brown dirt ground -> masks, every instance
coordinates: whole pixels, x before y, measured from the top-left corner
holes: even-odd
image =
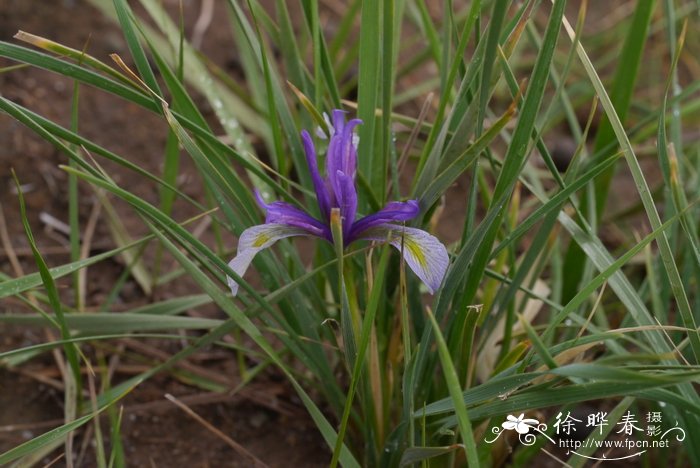
[[[206,393],[167,374],[158,375],[141,385],[125,398],[122,431],[125,453],[130,466],[195,467],[251,466],[249,460],[163,398],[169,392],[187,403],[206,420],[269,466],[323,466],[329,457],[325,444],[293,392],[273,370],[257,378],[255,383],[237,395]],[[67,163],[67,158],[9,117],[0,115],[0,140],[6,142],[0,152],[0,201],[8,227],[9,236],[25,273],[35,270],[19,218],[18,202],[10,172],[13,168],[24,187],[29,219],[38,244],[51,267],[69,261],[66,236],[48,229],[38,216],[42,211],[66,222],[67,218],[67,176],[57,165]],[[89,40],[88,53],[106,61],[112,51],[125,55],[127,50],[119,30],[84,1],[61,0],[50,6],[39,0],[5,0],[0,3],[0,39],[13,42],[12,36],[21,29],[79,49]],[[60,424],[63,412],[62,384],[52,356],[44,355],[16,369],[0,369],[0,453]],[[80,87],[80,133],[153,172],[159,168],[167,130],[161,120],[132,105],[86,87]],[[68,127],[73,83],[41,70],[26,68],[0,74],[0,94]],[[209,349],[187,360],[190,365],[232,388],[239,382],[233,354]],[[89,269],[88,308],[100,305],[125,266],[116,259],[101,263]],[[0,325],[0,352],[47,340],[43,330]],[[202,49],[233,74],[237,65],[226,33],[206,35]],[[158,199],[155,187],[137,181],[119,168],[109,168],[122,186],[153,202]],[[119,310],[149,301],[134,282],[129,282],[115,305]],[[90,440],[92,428],[85,427],[77,432],[74,451],[81,467],[93,466],[92,446],[82,458],[83,440]],[[140,221],[129,208],[114,201],[120,219],[134,238],[144,232]],[[113,384],[146,369],[126,353],[121,358]],[[183,279],[156,293],[158,300],[198,291],[195,286]],[[103,215],[98,223],[93,245],[95,251],[114,248]],[[94,202],[94,195],[87,186],[81,186],[80,213],[83,226]],[[187,194],[202,199],[198,181],[186,179],[179,181]],[[178,344],[146,341],[147,345],[171,355],[178,350]],[[17,275],[3,248],[0,254],[0,272]],[[17,299],[0,302],[2,312],[27,310]],[[186,2],[185,17],[193,22],[197,15],[196,2]],[[198,314],[221,318],[221,312],[212,307],[197,310]],[[183,219],[194,210],[183,204],[178,213]],[[182,158],[183,176],[188,178],[190,161]],[[47,462],[62,452],[61,447],[46,458]],[[64,285],[61,291],[70,302],[70,293]],[[215,20],[226,22],[226,15],[219,14]],[[7,61],[0,61],[0,68],[11,64]],[[211,31],[227,31],[212,25]]]

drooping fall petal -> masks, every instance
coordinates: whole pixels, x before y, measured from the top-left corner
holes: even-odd
[[[408,221],[414,218],[419,214],[420,209],[417,200],[409,200],[405,202],[388,202],[385,207],[378,212],[368,215],[354,223],[351,229],[349,237],[350,242],[353,240],[361,237],[363,232],[373,227],[388,223]]]
[[[326,224],[319,221],[308,214],[304,211],[288,203],[280,201],[276,201],[271,203],[265,203],[257,190],[255,194],[257,201],[260,206],[266,213],[265,224],[282,224],[294,227],[305,229],[309,234],[330,240],[330,232]]]
[[[449,257],[445,246],[436,238],[425,231],[419,229],[397,225],[383,224],[364,231],[360,238],[368,240],[381,241],[387,241],[401,252],[407,264],[411,269],[426,285],[432,295],[440,287],[449,264]]]
[[[253,226],[243,231],[239,239],[237,255],[227,264],[233,271],[242,277],[247,270],[256,254],[262,250],[269,247],[279,240],[285,238],[295,236],[310,236],[311,234],[305,229],[288,225],[272,223]],[[234,297],[238,293],[239,284],[232,278],[227,276],[227,283]]]

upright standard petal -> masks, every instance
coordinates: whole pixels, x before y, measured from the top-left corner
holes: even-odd
[[[405,202],[389,202],[384,208],[377,212],[364,217],[354,223],[349,235],[349,242],[361,237],[363,232],[373,227],[388,223],[407,221],[413,219],[419,214],[420,210],[417,200],[409,200]]]
[[[337,176],[338,171],[350,177],[354,183],[357,165],[357,149],[354,143],[354,129],[362,120],[354,119],[347,123],[345,123],[344,111],[333,111],[334,133],[330,140],[327,152],[326,163],[326,171],[327,177],[332,193],[331,197],[337,202],[331,206],[338,206],[337,200],[340,195],[340,186]]]
[[[342,165],[342,171],[347,175],[351,177],[354,181],[357,168],[357,146],[354,137],[354,128],[358,125],[362,123],[362,121],[358,119],[353,119],[343,126],[343,130],[341,135],[340,146]]]
[[[351,227],[355,219],[358,202],[356,190],[352,178],[338,170],[336,177],[338,182],[340,191],[337,201],[342,219],[343,233],[343,239],[348,239],[349,237]]]
[[[380,241],[387,241],[401,252],[406,262],[413,271],[426,285],[432,295],[440,286],[444,278],[449,262],[449,257],[445,246],[436,238],[425,231],[419,229],[389,224],[385,224],[365,230],[360,239]]]
[[[330,198],[327,187],[320,174],[317,163],[315,148],[311,137],[305,129],[301,134],[304,148],[306,155],[307,164],[312,180],[317,198],[319,209],[324,220],[328,221],[330,214]]]
[[[332,124],[335,134],[341,133],[345,124],[345,116],[346,112],[340,109],[335,109],[331,112],[332,116]],[[333,134],[330,135],[333,136]]]
[[[295,236],[310,236],[309,232],[305,229],[283,224],[264,224],[254,226],[247,229],[242,233],[239,239],[237,254],[228,264],[231,269],[240,276],[243,276],[256,254],[262,250],[269,247],[279,240],[285,238]],[[227,282],[233,295],[236,296],[239,286],[237,282],[232,278],[227,275]]]

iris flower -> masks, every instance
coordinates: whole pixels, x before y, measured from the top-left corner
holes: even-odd
[[[229,262],[229,267],[240,276],[244,274],[256,254],[281,239],[296,236],[317,237],[333,243],[331,228],[331,211],[336,208],[341,217],[343,248],[358,240],[386,241],[401,251],[407,264],[426,285],[431,295],[437,290],[442,282],[449,262],[449,258],[445,247],[437,238],[422,230],[398,224],[415,218],[419,213],[418,200],[410,200],[403,202],[390,202],[377,212],[356,220],[358,200],[355,182],[357,167],[357,141],[353,130],[362,120],[354,119],[346,122],[344,111],[336,110],[332,112],[331,128],[325,166],[326,178],[321,177],[317,163],[315,146],[308,132],[303,130],[301,134],[307,162],[322,219],[317,219],[300,209],[281,200],[267,204],[256,190],[256,197],[260,206],[266,213],[265,223],[248,228],[240,235],[237,255]],[[228,284],[235,297],[239,285],[233,278],[227,277]]]

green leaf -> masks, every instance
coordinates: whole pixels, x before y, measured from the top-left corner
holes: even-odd
[[[582,62],[590,80],[594,87],[622,149],[651,226],[655,230],[660,228],[662,224],[652,196],[640,165],[632,146],[613,104],[608,95],[598,75],[582,45],[579,42],[577,49],[579,57]],[[682,281],[666,234],[662,232],[657,241],[664,268],[670,282],[684,326],[695,332],[689,332],[688,336],[696,362],[700,362],[700,334]],[[570,37],[574,38],[574,33],[567,21],[565,25]]]
[[[133,331],[146,331],[176,329],[188,330],[203,329],[210,329],[222,324],[221,320],[190,317],[170,316],[140,313],[101,313],[97,314],[70,314],[65,317],[66,328],[84,333],[119,333]],[[0,314],[0,322],[24,325],[47,326],[45,318],[39,315],[27,314]]]
[[[154,236],[147,236],[128,245],[81,260],[57,267],[54,267],[48,270],[48,274],[55,280],[70,274],[81,269],[117,255],[124,251],[141,245],[152,239]],[[0,282],[0,298],[16,295],[43,284],[41,274],[37,272],[22,277]]]
[[[462,396],[462,389],[447,346],[438,325],[432,312],[428,309],[427,313],[431,323],[436,339],[441,364],[452,402],[454,406],[461,437],[463,442],[468,465],[472,467],[480,467],[471,421],[467,413],[467,409]]]
[[[412,466],[416,463],[423,462],[430,459],[451,453],[465,447],[460,444],[454,444],[449,446],[435,447],[412,447],[405,450],[401,458],[400,465],[401,467]]]
[[[376,118],[375,113],[380,94],[377,84],[381,82],[380,57],[382,38],[381,22],[382,14],[382,2],[371,0],[362,0],[360,36],[360,48],[358,90],[358,116],[363,122],[358,131],[360,139],[358,151],[363,157],[358,160],[359,171],[368,180],[370,187],[383,187],[386,182],[386,165],[382,153],[375,152]]]

